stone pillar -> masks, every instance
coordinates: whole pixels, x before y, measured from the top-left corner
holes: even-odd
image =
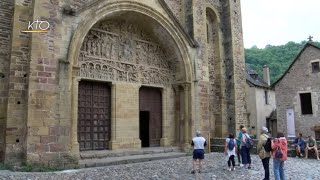
[[[77,130],[78,122],[78,90],[80,78],[77,78],[76,76],[79,70],[79,67],[74,67],[73,70],[74,75],[72,79],[72,102],[71,109],[72,113],[71,118],[72,116],[72,121],[71,130],[72,128],[71,135],[71,150],[73,155],[75,156],[79,156],[80,151],[79,149],[79,145],[77,136],[78,128]]]
[[[141,148],[141,141],[139,138],[139,89],[140,85],[135,84],[123,83],[118,83],[113,85],[112,90],[112,112],[111,114],[112,118],[111,122],[112,130],[112,137],[109,146],[112,150],[116,149],[135,148]]]
[[[9,83],[9,79],[10,57],[12,33],[13,27],[12,28],[13,23],[14,9],[14,1],[7,0],[5,1],[1,1],[0,10],[1,12],[5,12],[0,14],[0,20],[4,25],[0,26],[0,42],[1,46],[0,61],[0,113],[0,163],[4,159],[5,145],[5,139],[7,112],[8,95]]]
[[[185,83],[184,85],[183,83],[183,90],[184,102],[183,100],[184,106],[184,113],[184,142],[183,147],[185,151],[188,151],[190,147],[190,142],[192,137],[190,130],[191,132],[192,127],[192,123],[190,117],[191,117],[190,98],[190,94],[191,88],[189,83]]]
[[[228,132],[237,133],[237,127],[242,124],[247,125],[245,95],[246,76],[245,69],[244,55],[243,38],[241,16],[241,10],[240,1],[228,0],[224,0],[226,1],[221,1],[222,23],[221,23],[223,31],[222,32],[224,41],[223,45],[225,61],[226,93],[226,99],[227,121]],[[227,131],[226,133],[222,133],[223,136],[227,135]]]
[[[12,27],[11,38],[12,44],[5,45],[0,47],[9,48],[9,52],[4,51],[1,49],[5,54],[10,54],[10,58],[7,59],[6,64],[8,64],[5,76],[7,80],[6,86],[6,97],[8,97],[6,101],[7,105],[6,109],[5,122],[3,123],[5,136],[4,138],[5,146],[4,159],[6,163],[21,163],[25,157],[27,140],[27,120],[28,92],[28,88],[31,88],[27,81],[31,74],[28,74],[30,63],[30,53],[31,47],[30,45],[31,35],[20,32],[27,28],[29,19],[32,19],[33,5],[32,1],[26,2],[22,5],[16,1],[12,1],[13,7],[9,7],[6,2],[1,1],[1,12],[6,15],[11,16],[11,21],[1,20],[3,23],[7,23],[7,27],[11,28],[9,24],[12,23]],[[7,8],[11,8],[9,9],[3,12],[2,8]],[[12,12],[5,12],[10,9]],[[0,29],[1,34],[4,32]],[[2,92],[0,87],[0,89],[0,95]],[[6,37],[5,35],[0,37]],[[2,66],[1,61],[0,66]],[[13,12],[13,14],[9,14]]]
[[[120,146],[119,142],[116,142],[116,124],[116,89],[116,84],[113,83],[111,89],[111,139],[109,143],[109,149],[115,149]]]
[[[169,146],[170,144],[169,140],[167,136],[168,136],[168,126],[171,126],[168,124],[167,113],[167,95],[168,97],[167,89],[163,88],[162,90],[161,88],[162,94],[162,138],[160,140],[160,145],[163,146]]]
[[[180,125],[180,105],[181,107],[180,102],[180,87],[177,85],[172,85],[174,92],[174,97],[175,109],[174,113],[175,112],[174,116],[175,122],[175,129],[176,127],[175,136],[175,142],[178,146],[182,141],[181,142],[180,130],[181,132]]]

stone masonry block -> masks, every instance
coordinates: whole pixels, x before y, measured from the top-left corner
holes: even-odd
[[[39,127],[38,130],[37,134],[41,136],[44,136],[49,135],[49,128],[47,127]]]
[[[35,152],[39,153],[48,152],[49,152],[49,146],[46,144],[39,143],[35,144]]]
[[[52,77],[52,73],[46,72],[38,72],[38,76],[41,77]]]
[[[66,149],[65,145],[58,143],[51,143],[53,144],[49,144],[50,150],[50,152],[56,152],[65,151]]]
[[[57,136],[40,136],[40,143],[46,144],[53,143],[57,142]]]

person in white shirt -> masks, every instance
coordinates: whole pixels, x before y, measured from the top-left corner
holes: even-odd
[[[235,170],[235,161],[234,159],[236,155],[236,148],[235,148],[237,144],[235,143],[237,143],[235,139],[233,134],[231,133],[230,133],[228,138],[226,139],[225,146],[225,154],[227,157],[228,164],[229,170],[229,171],[234,170]],[[231,162],[232,164],[232,170],[231,167]]]
[[[204,147],[206,146],[206,142],[205,138],[201,137],[201,133],[200,131],[196,131],[196,137],[193,138],[191,144],[194,148],[193,155],[193,169],[191,173],[196,173],[196,163],[198,159],[199,161],[199,173],[203,172],[202,171],[202,161],[204,158]]]

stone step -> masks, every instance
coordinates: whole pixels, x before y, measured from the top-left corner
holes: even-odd
[[[81,168],[93,167],[108,166],[113,165],[128,164],[132,163],[145,162],[155,160],[168,159],[173,158],[177,158],[186,156],[186,153],[176,152],[168,152],[166,153],[158,153],[150,154],[138,155],[134,155],[118,157],[97,158],[95,159],[83,159],[79,161],[79,164]]]
[[[150,147],[152,148],[133,149],[128,149],[114,150],[110,150],[90,151],[86,151],[80,152],[80,157],[82,160],[87,159],[95,159],[113,157],[117,157],[130,156],[137,155],[154,154],[163,153],[176,152],[180,152],[180,149],[177,147]]]

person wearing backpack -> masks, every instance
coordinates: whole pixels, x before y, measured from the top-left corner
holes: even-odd
[[[269,159],[270,161],[272,147],[271,146],[271,140],[269,135],[268,134],[268,130],[266,127],[262,127],[260,130],[261,134],[258,143],[257,148],[257,152],[259,156],[262,161],[263,166],[265,173],[265,175],[264,180],[268,180],[270,179],[269,166]]]
[[[272,148],[273,164],[273,168],[274,172],[275,180],[285,180],[284,163],[287,159],[287,152],[288,148],[287,145],[287,141],[282,132],[278,132],[277,137],[278,138],[273,139],[272,142]]]
[[[245,169],[251,169],[251,164],[250,149],[252,148],[253,144],[252,140],[248,134],[247,135],[247,130],[246,128],[242,128],[243,136],[242,134],[241,145],[241,155],[242,163]]]
[[[226,139],[225,146],[225,155],[227,156],[229,171],[233,170],[234,172],[235,168],[235,161],[234,159],[236,155],[236,141],[233,134],[231,133],[230,133],[228,138]],[[231,162],[232,164],[232,170],[231,167]]]

